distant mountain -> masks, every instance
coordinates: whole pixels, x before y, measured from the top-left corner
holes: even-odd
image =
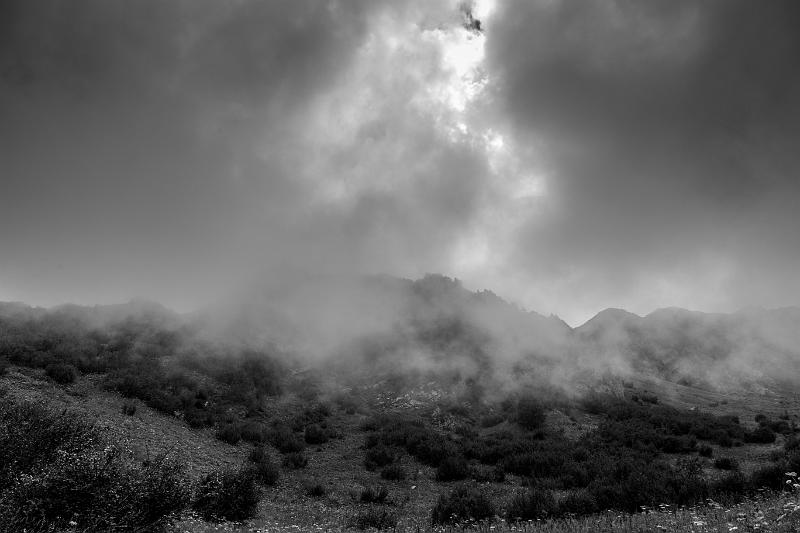
[[[679,308],[664,308],[642,317],[617,309],[606,309],[576,329],[575,334],[591,349],[606,350],[613,345],[636,372],[678,382],[710,386],[725,387],[749,380],[800,381],[800,309],[752,310],[729,314],[697,312]]]
[[[509,303],[488,290],[474,292],[466,289],[459,280],[433,274],[414,281],[386,276],[316,279],[251,292],[225,305],[186,317],[153,302],[137,300],[117,305],[84,306],[68,305],[48,309],[34,308],[17,302],[0,303],[0,321],[44,320],[65,331],[73,324],[94,328],[131,321],[154,328],[176,329],[183,327],[210,340],[221,340],[244,346],[273,346],[311,363],[324,361],[368,373],[399,371],[485,381],[495,379],[527,379],[531,377],[566,385],[581,376],[634,375],[708,387],[728,388],[746,382],[800,382],[800,308],[792,307],[771,310],[750,308],[732,314],[696,312],[678,308],[663,308],[642,317],[621,309],[605,309],[574,330],[557,316],[544,316]]]

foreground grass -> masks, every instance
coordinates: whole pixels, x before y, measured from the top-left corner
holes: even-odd
[[[667,506],[657,509],[649,509],[637,514],[614,513],[610,512],[584,517],[534,521],[511,524],[499,519],[482,523],[432,527],[427,523],[405,522],[401,519],[396,527],[387,528],[388,531],[416,533],[429,532],[451,533],[466,531],[481,533],[527,532],[532,533],[581,533],[586,532],[619,533],[672,532],[716,533],[721,532],[763,532],[786,533],[800,531],[800,494],[796,489],[793,493],[767,494],[745,500],[737,504],[725,506],[713,501],[701,507],[672,509]],[[340,525],[300,523],[296,524],[281,524],[264,520],[236,523],[208,524],[194,517],[187,517],[175,525],[174,531],[208,533],[218,531],[243,532],[334,531],[357,531],[351,521]]]

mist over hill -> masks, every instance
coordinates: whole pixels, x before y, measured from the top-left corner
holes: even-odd
[[[29,307],[20,303],[0,303],[0,317],[6,342],[14,336],[12,330],[39,325],[52,336],[54,331],[98,330],[139,326],[168,332],[172,339],[164,351],[180,350],[193,343],[220,344],[247,349],[280,351],[293,367],[323,369],[348,379],[401,375],[415,383],[434,378],[453,386],[479,382],[488,390],[498,385],[517,387],[528,385],[553,386],[571,393],[604,377],[642,377],[723,390],[744,385],[796,382],[800,372],[800,308],[750,309],[730,314],[704,313],[675,308],[659,309],[643,317],[620,309],[607,309],[574,329],[556,316],[545,316],[509,303],[487,290],[471,292],[457,280],[440,275],[429,275],[417,281],[390,277],[318,278],[241,294],[222,305],[189,315],[179,315],[154,302],[140,301],[92,307],[68,305],[47,309]]]

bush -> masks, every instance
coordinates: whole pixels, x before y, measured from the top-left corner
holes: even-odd
[[[236,423],[225,423],[217,429],[216,438],[231,445],[236,445],[242,439],[242,428],[240,424]]]
[[[73,365],[60,363],[50,363],[45,368],[46,375],[55,381],[60,384],[69,384],[74,382],[78,376],[78,371]]]
[[[523,521],[548,518],[556,513],[557,507],[555,499],[552,492],[548,490],[535,488],[531,488],[527,492],[515,495],[511,500],[508,505],[506,513],[506,519],[510,522],[523,520]]]
[[[538,400],[531,395],[524,395],[519,399],[517,404],[516,421],[520,426],[528,430],[533,430],[542,426],[545,421],[545,413],[544,409]]]
[[[765,488],[775,490],[782,490],[785,486],[785,468],[781,465],[770,465],[758,469],[752,472],[750,479],[750,482],[754,489]]]
[[[264,442],[265,438],[265,430],[264,425],[258,422],[250,421],[241,426],[241,439],[253,443],[258,444]]]
[[[505,421],[505,417],[501,414],[488,414],[480,419],[479,423],[481,427],[488,428],[496,426]]]
[[[265,439],[269,442],[283,454],[301,452],[305,447],[304,442],[294,434],[290,428],[284,425],[277,425],[268,431]]]
[[[362,503],[379,503],[377,504],[385,503],[389,494],[385,486],[379,486],[377,487],[367,487],[362,490],[359,495],[359,501]]]
[[[350,520],[350,525],[360,530],[365,530],[371,528],[378,530],[395,529],[397,525],[398,519],[395,514],[384,509],[374,508],[359,513]]]
[[[306,492],[309,496],[314,497],[320,497],[325,496],[326,492],[325,486],[320,483],[314,483],[306,488]]]
[[[131,464],[123,458],[121,450],[106,441],[93,426],[71,412],[54,412],[38,404],[2,399],[0,403],[0,474],[0,528],[4,531],[60,531],[69,529],[69,521],[75,518],[84,531],[106,531],[111,529],[149,531],[159,530],[169,522],[171,517],[188,506],[190,492],[181,466],[162,455],[142,466]]]
[[[491,501],[476,488],[464,484],[457,487],[446,495],[441,495],[432,511],[432,525],[447,524],[472,520],[477,521],[488,519],[495,515],[495,510]]]
[[[774,443],[776,439],[776,436],[773,430],[767,426],[760,426],[760,427],[750,432],[745,433],[744,438],[745,442],[754,443]]]
[[[267,458],[267,454],[265,448],[262,446],[255,446],[251,451],[247,458],[254,463],[259,463]]]
[[[700,456],[707,457],[709,458],[713,456],[713,448],[707,445],[702,445],[701,447],[700,445],[698,452]]]
[[[597,504],[592,495],[584,491],[571,492],[564,496],[558,504],[558,513],[562,514],[581,515],[592,514],[598,511]]]
[[[467,463],[463,456],[458,455],[446,457],[444,460],[443,459],[437,468],[436,477],[436,481],[453,481],[465,479],[469,475],[469,471]]]
[[[366,450],[364,464],[366,469],[370,471],[374,470],[378,467],[386,466],[394,462],[397,456],[396,452],[392,449],[382,444],[379,444]]]
[[[737,495],[745,493],[749,486],[748,481],[744,474],[738,471],[734,471],[726,474],[712,484],[711,489],[711,493],[715,495]]]
[[[302,452],[292,452],[285,455],[283,461],[283,465],[288,468],[295,469],[301,469],[306,467],[308,463],[308,460]]]
[[[469,477],[478,482],[501,482],[505,481],[505,472],[501,464],[492,466],[478,464],[469,466]]]
[[[277,466],[266,456],[253,463],[250,468],[257,481],[265,485],[274,486],[278,481],[280,477],[280,472]]]
[[[316,424],[312,424],[305,427],[304,438],[306,443],[316,445],[326,443],[329,439],[327,431],[320,426]]]
[[[122,406],[122,414],[129,416],[133,416],[137,410],[137,406],[135,402],[131,401],[129,402],[124,402]]]
[[[397,481],[406,479],[406,472],[404,468],[399,464],[392,464],[385,467],[381,472],[381,477],[384,479]]]
[[[238,521],[254,517],[260,497],[260,493],[257,483],[255,472],[250,469],[245,468],[235,471],[209,473],[201,482],[192,508],[207,520],[227,520]]]
[[[728,457],[719,457],[714,462],[714,467],[721,470],[738,470],[739,465],[735,459]]]

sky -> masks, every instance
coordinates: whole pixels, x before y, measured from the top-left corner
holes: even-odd
[[[0,300],[18,300],[37,305],[109,303],[144,297],[184,311],[206,306],[232,292],[304,276],[383,274],[412,278],[435,272],[458,278],[470,289],[488,289],[523,307],[580,324],[607,306],[644,314],[666,306],[726,312],[750,306],[775,307],[800,304],[800,52],[800,4],[792,0],[645,0],[477,0],[473,2],[417,0],[6,0],[0,3]]]

